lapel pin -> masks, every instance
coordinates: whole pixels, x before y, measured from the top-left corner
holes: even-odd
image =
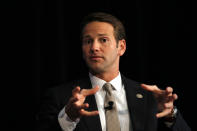
[[[143,95],[138,93],[136,95],[137,98],[143,98]]]

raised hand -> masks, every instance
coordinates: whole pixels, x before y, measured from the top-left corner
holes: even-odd
[[[69,100],[68,104],[66,106],[65,111],[70,119],[74,121],[78,118],[82,117],[83,116],[93,116],[98,115],[98,111],[89,111],[91,112],[84,110],[89,107],[89,104],[88,103],[84,103],[85,100],[87,96],[92,95],[94,95],[99,89],[99,88],[97,85],[95,88],[89,89],[82,89],[82,91],[78,85],[77,87],[75,87],[72,91],[72,96]]]
[[[173,94],[173,89],[172,87],[168,87],[164,90],[159,89],[156,85],[151,85],[141,84],[141,87],[146,90],[149,91],[153,92],[154,95],[158,103],[158,111],[159,111],[156,115],[157,118],[166,117],[170,116],[172,113],[174,106],[174,101],[179,98],[178,97],[177,94]]]

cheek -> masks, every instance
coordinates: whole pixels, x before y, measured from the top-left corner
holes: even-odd
[[[88,56],[88,52],[89,52],[88,48],[86,48],[82,47],[82,53],[84,58],[86,58]]]
[[[82,46],[82,51],[83,53],[87,52],[87,46]]]
[[[108,60],[113,59],[118,56],[118,54],[117,50],[107,50],[105,53],[105,55],[106,59],[110,59]]]

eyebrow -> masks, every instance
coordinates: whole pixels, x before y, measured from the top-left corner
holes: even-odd
[[[109,36],[106,34],[99,34],[99,36]]]
[[[83,36],[83,38],[90,38],[92,36],[88,35],[84,35],[86,36]],[[106,34],[98,34],[98,36],[109,36]]]

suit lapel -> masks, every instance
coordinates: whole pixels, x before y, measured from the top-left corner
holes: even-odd
[[[129,80],[123,76],[122,75],[122,80],[125,88],[127,101],[130,114],[131,121],[132,127],[134,131],[140,131],[144,130],[145,122],[145,95],[144,91],[140,88],[138,83],[133,81]]]
[[[145,102],[146,94],[143,89],[138,86],[140,86],[139,83],[133,81],[128,79],[122,75],[122,80],[125,88],[127,101],[130,115],[132,127],[134,131],[140,131],[144,130],[145,126],[145,108],[146,110],[145,104],[146,106]],[[81,122],[82,120],[89,131],[102,131],[99,115],[92,117],[82,117]],[[87,97],[85,102],[89,103],[89,107],[87,110],[91,111],[96,110],[98,110],[96,103],[96,100],[94,95]],[[92,86],[89,77],[86,78],[79,82],[80,87],[83,89],[92,88]]]
[[[100,131],[102,130],[100,120],[99,115],[95,116],[89,117],[84,117],[81,119],[85,122],[84,123],[88,129],[90,131]],[[85,102],[89,104],[89,108],[86,110],[91,111],[98,110],[95,97],[96,96],[92,95],[87,97],[86,98]],[[92,87],[89,77],[87,78],[81,82],[80,83],[81,88],[84,89],[88,89],[92,88]]]

